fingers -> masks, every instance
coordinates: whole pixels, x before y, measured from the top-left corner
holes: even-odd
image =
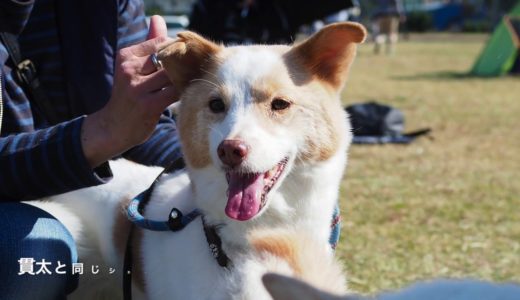
[[[151,55],[149,55],[143,62],[141,67],[140,74],[144,75],[148,75],[158,71],[156,66],[154,64],[151,59]]]
[[[157,71],[157,67],[152,62],[149,55],[156,53],[173,39],[167,38],[167,28],[164,20],[162,17],[155,15],[150,20],[150,24],[147,41],[119,50],[119,62],[129,61],[133,61],[140,64],[140,66],[136,68],[136,72],[142,75],[147,75]]]
[[[151,17],[150,21],[149,30],[147,38],[147,40],[162,36],[162,37],[166,37],[167,35],[167,27],[165,21],[161,16],[155,15]]]
[[[168,86],[156,92],[155,92],[150,99],[150,100],[149,104],[152,105],[157,112],[161,112],[163,111],[170,105],[178,100],[180,95],[178,93],[177,89],[176,89],[172,86]]]
[[[154,38],[138,44],[120,50],[120,54],[124,56],[129,56],[146,57],[156,52],[164,46],[167,42],[172,40],[165,36],[159,36]]]
[[[135,69],[139,74],[146,75],[150,74],[157,71],[157,67],[152,63],[150,56],[155,53],[160,49],[164,47],[164,44],[168,43],[171,39],[166,37],[160,36],[141,43],[127,48],[121,49],[119,53],[120,57],[119,61],[133,61],[139,64],[139,67]]]
[[[143,88],[144,90],[149,91],[156,91],[172,85],[172,84],[165,71],[161,70],[162,71],[159,71],[143,77],[143,82],[142,80]]]
[[[154,73],[158,70],[154,63],[153,63],[151,59],[151,55],[143,57],[138,57],[134,56],[125,58],[121,58],[119,61],[121,65],[123,65],[125,69],[133,74],[142,76],[143,75],[145,76]]]

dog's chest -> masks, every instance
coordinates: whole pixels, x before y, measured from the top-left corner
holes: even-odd
[[[223,278],[223,273],[227,271],[217,264],[208,245],[203,229],[201,219],[196,219],[180,232],[147,232],[143,238],[143,243],[142,247],[146,289],[150,299],[187,299],[186,294],[191,299],[206,299],[215,289],[218,285],[219,278]]]

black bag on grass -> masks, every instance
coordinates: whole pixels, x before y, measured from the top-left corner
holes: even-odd
[[[411,142],[417,137],[428,133],[432,130],[428,128],[419,130],[405,134],[403,132],[405,125],[404,115],[399,109],[386,105],[375,102],[356,104],[346,107],[346,110],[350,116],[354,137],[353,142],[360,144],[372,144],[395,143],[406,144]]]

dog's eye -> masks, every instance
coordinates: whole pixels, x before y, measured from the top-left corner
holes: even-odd
[[[271,103],[271,109],[277,111],[284,110],[290,107],[291,103],[287,101],[280,98],[275,98]]]
[[[225,111],[225,105],[222,99],[220,98],[215,98],[211,100],[210,100],[208,105],[210,109],[213,113],[220,113]]]

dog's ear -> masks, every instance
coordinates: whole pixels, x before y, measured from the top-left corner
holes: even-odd
[[[330,84],[336,89],[340,89],[346,80],[349,68],[355,56],[357,45],[365,40],[366,34],[366,30],[361,24],[352,22],[342,22],[333,24],[325,27],[302,43],[293,47],[289,53],[290,57],[294,59],[306,69],[314,76]]]
[[[178,34],[178,38],[171,43],[167,45],[158,52],[158,56],[175,88],[177,88],[180,95],[192,80],[202,76],[203,67],[211,57],[220,51],[221,46],[210,41],[193,32],[187,31]]]
[[[342,297],[326,293],[315,288],[300,280],[277,274],[269,273],[262,276],[262,280],[263,284],[274,300],[354,300],[354,298]]]

